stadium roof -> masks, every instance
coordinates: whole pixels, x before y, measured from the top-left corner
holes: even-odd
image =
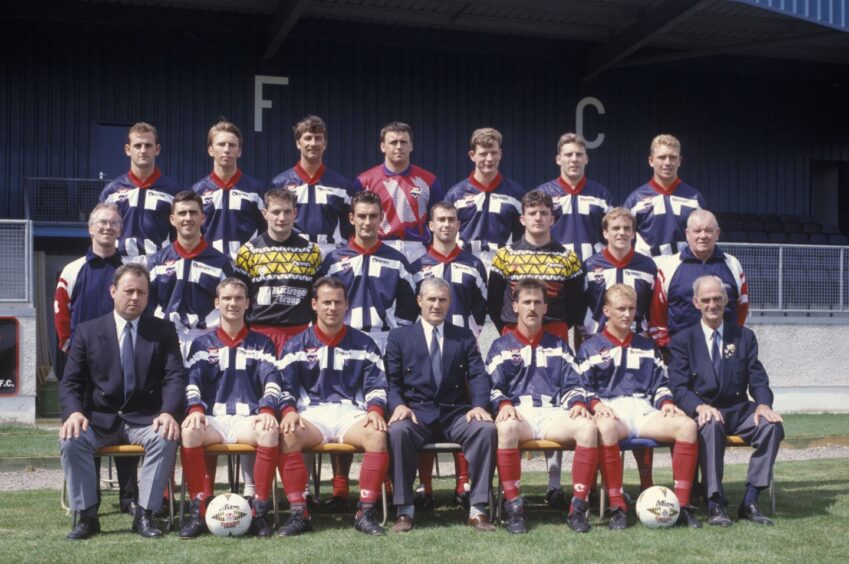
[[[146,8],[165,8],[262,16],[267,20],[266,58],[273,58],[299,20],[327,20],[485,33],[507,36],[545,38],[584,43],[588,48],[581,52],[585,80],[612,68],[709,58],[719,56],[743,56],[849,65],[849,15],[846,0],[598,0],[186,0],[87,0],[86,4],[132,5]]]

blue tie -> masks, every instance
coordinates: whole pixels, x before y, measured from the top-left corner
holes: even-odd
[[[135,386],[134,357],[133,334],[132,336],[133,327],[132,323],[127,322],[123,334],[121,346],[121,362],[123,374],[124,390],[125,401],[129,398],[133,391]]]
[[[438,330],[435,326],[432,332],[432,336],[430,350],[431,368],[432,374],[436,388],[438,389],[442,380],[442,366],[441,352],[438,339]]]
[[[721,366],[721,357],[720,350],[721,336],[719,332],[715,330],[713,334],[713,341],[711,353],[713,366],[716,376],[720,378]]]

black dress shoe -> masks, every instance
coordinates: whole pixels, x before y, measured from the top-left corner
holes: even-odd
[[[732,525],[732,521],[728,515],[723,504],[717,502],[709,511],[708,524],[721,527],[729,527]]]
[[[588,509],[588,503],[577,498],[573,498],[571,510],[567,517],[567,525],[574,531],[580,533],[586,533],[590,531],[591,527],[586,518],[586,516]]]
[[[69,533],[66,538],[70,540],[84,540],[100,532],[101,530],[99,520],[96,516],[94,517],[81,517],[79,520]]]
[[[741,504],[738,511],[738,515],[740,519],[744,519],[760,525],[768,526],[772,526],[774,525],[773,521],[766,517],[760,510],[756,503],[752,503],[748,505]]]
[[[700,528],[703,526],[696,516],[696,509],[691,506],[681,506],[679,516],[675,526],[694,528]]]
[[[384,534],[385,532],[384,528],[377,522],[376,513],[376,509],[373,504],[364,505],[359,504],[360,508],[355,517],[355,529],[366,534],[375,536]]]
[[[393,533],[405,533],[411,531],[413,527],[413,523],[412,519],[409,515],[403,514],[397,517],[391,529]]]
[[[608,526],[609,529],[615,531],[623,530],[627,528],[627,516],[625,510],[618,507],[612,511]]]
[[[143,537],[146,538],[157,538],[163,536],[163,532],[155,526],[153,519],[152,511],[140,508],[134,519],[132,529]]]
[[[518,497],[512,500],[504,502],[504,509],[506,516],[504,522],[506,532],[514,534],[522,534],[527,533],[527,527],[522,497]]]

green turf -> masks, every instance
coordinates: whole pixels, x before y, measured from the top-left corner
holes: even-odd
[[[609,532],[594,515],[592,533],[577,536],[565,526],[563,514],[540,508],[544,476],[540,473],[527,473],[523,480],[528,499],[529,535],[510,536],[502,530],[489,534],[479,534],[464,525],[464,513],[446,505],[431,513],[418,513],[412,533],[371,539],[353,530],[351,515],[315,515],[315,532],[294,539],[220,539],[208,536],[192,541],[181,541],[173,534],[159,540],[145,540],[129,532],[130,517],[116,513],[117,495],[106,491],[102,513],[104,533],[89,541],[72,543],[63,539],[71,524],[58,507],[58,491],[3,493],[4,511],[0,521],[0,559],[5,562],[195,562],[214,563],[226,561],[361,562],[559,562],[567,561],[620,562],[674,561],[679,562],[801,562],[845,562],[849,551],[846,523],[849,518],[849,471],[845,460],[818,460],[801,462],[780,462],[775,466],[778,489],[778,512],[775,527],[769,528],[740,522],[728,529],[705,528],[701,530],[648,530],[636,523],[622,533]],[[726,486],[733,507],[740,501],[746,465],[730,465],[726,470]],[[437,503],[448,503],[452,479],[436,479]],[[655,471],[658,484],[671,481],[668,470]],[[626,489],[638,482],[635,472],[626,472]]]

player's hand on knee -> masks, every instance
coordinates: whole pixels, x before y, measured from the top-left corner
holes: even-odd
[[[85,432],[88,428],[89,420],[80,412],[73,412],[66,420],[63,424],[60,430],[60,439],[65,440],[79,437],[81,431]]]
[[[253,429],[256,431],[262,431],[277,430],[278,425],[276,418],[272,415],[268,413],[260,413],[254,418]]]
[[[568,410],[568,414],[570,419],[575,419],[579,417],[586,418],[592,418],[592,416],[584,403],[576,403],[573,407]]]
[[[380,413],[373,411],[368,411],[364,422],[363,427],[367,427],[369,424],[373,425],[375,430],[385,432],[387,429],[387,425],[383,417]]]
[[[418,422],[414,412],[406,405],[397,406],[389,420],[389,424],[390,426],[395,422],[410,418],[414,424],[418,424]]]
[[[761,404],[757,406],[754,415],[754,423],[757,427],[760,417],[771,423],[776,423],[783,422],[782,417],[765,404]]]
[[[483,421],[487,421],[491,422],[493,421],[492,417],[490,413],[484,409],[480,407],[473,407],[466,415],[466,421],[471,422],[472,420]]]
[[[498,413],[495,419],[495,423],[499,423],[510,419],[514,419],[518,421],[523,421],[521,416],[512,403],[505,401],[499,409]]]
[[[188,430],[194,430],[207,429],[208,423],[206,416],[203,412],[192,412],[187,416],[182,425],[182,428]]]
[[[295,432],[299,428],[303,429],[305,426],[304,422],[297,411],[291,411],[285,415],[281,421],[281,429],[284,434]]]
[[[168,413],[163,412],[158,417],[153,420],[153,431],[159,431],[160,436],[169,440],[178,440],[180,437],[180,426],[173,417]]]
[[[664,417],[675,416],[683,416],[686,414],[681,410],[670,401],[664,403],[661,408],[661,411]]]
[[[614,419],[618,419],[614,411],[608,406],[602,403],[598,403],[594,410],[596,419],[610,418]]]

